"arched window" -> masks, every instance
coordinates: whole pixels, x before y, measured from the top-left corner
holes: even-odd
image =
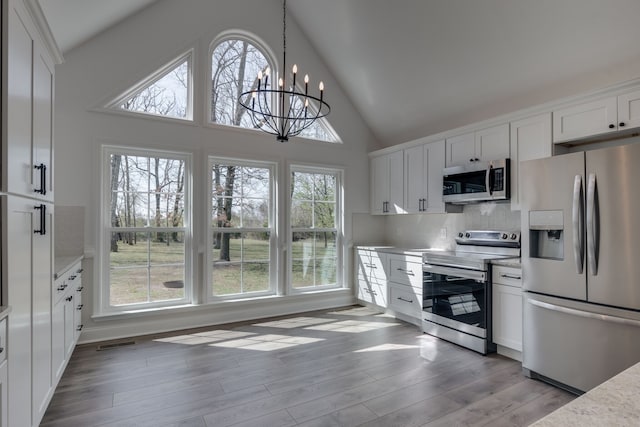
[[[213,45],[211,51],[211,67],[210,113],[209,120],[213,123],[252,128],[253,125],[246,111],[238,102],[239,95],[257,85],[257,76],[259,71],[265,72],[268,67],[273,77],[273,64],[267,57],[263,50],[247,38],[239,35],[233,35],[222,39]]]

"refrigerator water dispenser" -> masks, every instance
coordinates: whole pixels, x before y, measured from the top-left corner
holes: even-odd
[[[559,210],[553,211],[529,211],[529,252],[531,258],[538,258],[561,261],[564,260],[564,238],[563,211]]]

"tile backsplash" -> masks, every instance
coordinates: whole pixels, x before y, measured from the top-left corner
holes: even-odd
[[[449,250],[455,248],[455,236],[459,231],[469,229],[512,230],[520,230],[520,211],[511,211],[510,203],[486,203],[465,205],[462,213],[450,214],[411,214],[405,215],[371,216],[367,214],[358,214],[353,219],[353,244],[377,244],[408,248],[435,248]]]
[[[84,231],[85,207],[81,206],[60,206],[56,205],[54,219],[55,247],[55,257],[78,256],[84,254]]]

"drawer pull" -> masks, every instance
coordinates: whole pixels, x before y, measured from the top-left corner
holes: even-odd
[[[57,289],[59,291],[64,291],[65,287],[64,285],[60,285],[62,286],[58,286]]]
[[[73,300],[73,296],[70,296],[65,299],[65,300],[69,302]]]
[[[77,310],[80,311],[83,309],[83,304],[81,304],[77,306]]]
[[[75,274],[81,274],[83,271],[83,269],[81,268],[75,272],[77,273]]]
[[[81,286],[77,288],[77,292],[82,292],[83,288],[83,286]]]
[[[82,325],[77,325],[79,326],[75,329],[78,331],[81,331],[83,329],[83,325],[81,324]]]
[[[521,280],[521,276],[517,276],[508,274],[501,274],[500,276],[503,278],[513,279],[517,280]]]
[[[395,270],[402,272],[407,273],[407,275],[413,276],[416,274],[413,271],[400,268],[398,268]]]
[[[405,299],[401,297],[397,297],[398,300],[409,303],[413,303],[413,300],[411,300]]]
[[[75,275],[71,275],[69,278],[69,280],[75,280],[77,276]]]

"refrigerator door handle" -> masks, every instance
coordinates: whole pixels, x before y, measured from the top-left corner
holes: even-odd
[[[528,298],[527,301],[531,304],[541,308],[566,314],[591,319],[612,323],[627,325],[636,327],[640,327],[640,321],[637,320],[602,314],[594,313],[556,305]]]
[[[584,258],[583,237],[584,217],[582,175],[576,175],[574,179],[572,213],[573,239],[573,247],[576,266],[576,272],[579,274],[583,274]]]
[[[596,175],[592,173],[588,176],[587,199],[587,232],[588,236],[587,241],[587,256],[589,267],[593,276],[597,275],[598,268],[597,259],[598,231],[597,226],[595,197],[596,195]]]

